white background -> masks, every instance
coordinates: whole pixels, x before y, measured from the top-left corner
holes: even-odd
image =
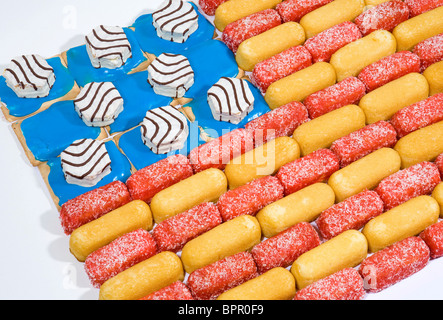
[[[2,118],[0,122],[0,254],[0,299],[37,299],[52,300],[63,299],[82,300],[98,298],[98,291],[91,286],[81,263],[76,260],[69,252],[69,238],[63,234],[58,218],[58,212],[51,200],[38,170],[30,166],[8,122]],[[34,53],[49,57],[85,42],[83,36],[98,24],[128,26],[140,15],[151,11],[159,6],[161,0],[133,0],[129,1],[105,0],[22,0],[20,1],[2,1],[0,25],[1,35],[0,72],[12,58],[18,55]],[[377,294],[367,294],[365,299],[443,299],[443,258],[431,262],[426,268],[408,279]]]

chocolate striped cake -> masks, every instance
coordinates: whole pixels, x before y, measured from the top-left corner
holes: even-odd
[[[91,82],[84,86],[77,97],[74,101],[75,109],[86,125],[96,127],[101,127],[109,125],[114,122],[114,121],[123,109],[123,99],[114,85],[110,82]]]
[[[151,149],[154,153],[161,154],[165,154],[172,151],[181,149],[186,141],[189,133],[188,123],[186,118],[182,113],[172,106],[165,106],[149,110],[146,114],[141,126],[141,134],[143,143]]]
[[[132,57],[132,51],[130,43],[122,27],[114,26],[106,26],[100,25],[92,30],[85,38],[87,51],[91,61],[91,64],[96,68],[104,68],[113,69],[121,67],[125,64],[128,58]]]
[[[210,88],[207,95],[208,103],[215,120],[229,122],[235,124],[237,124],[242,121],[244,117],[252,111],[254,106],[254,97],[246,81],[241,79],[222,77],[219,81]]]
[[[148,67],[148,81],[151,85],[157,94],[169,97],[179,98],[184,96],[186,92],[194,83],[194,72],[188,60],[185,56],[176,54],[163,53],[155,59]]]
[[[18,97],[29,98],[47,97],[55,81],[55,76],[53,68],[49,65],[45,59],[38,55],[33,54],[31,55],[24,55],[12,59],[8,66],[6,67],[3,75],[6,81],[6,84],[16,93]]]
[[[111,161],[104,142],[92,139],[81,139],[75,141],[60,154],[61,164],[67,183],[74,184],[86,187],[90,187],[94,186],[108,174],[111,172]]]
[[[157,32],[157,34],[160,38],[174,42],[181,43],[185,42],[189,37],[193,33],[198,29],[198,16],[192,5],[188,2],[180,0],[166,0],[157,11],[152,14],[153,20],[153,25]]]

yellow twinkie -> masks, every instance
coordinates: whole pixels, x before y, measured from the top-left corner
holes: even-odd
[[[261,232],[259,223],[255,217],[248,215],[243,215],[227,221],[205,233],[190,241],[183,247],[181,257],[185,270],[188,273],[224,258],[240,252],[249,250],[261,241]]]
[[[70,237],[70,251],[79,261],[83,262],[90,253],[108,244],[119,237],[125,234],[140,228],[147,230],[151,230],[153,226],[153,220],[150,208],[144,201],[138,200],[133,201],[104,215],[99,218],[88,223],[74,230]]]
[[[291,267],[291,271],[296,280],[297,288],[301,289],[316,281],[326,277],[336,272],[345,268],[357,266],[367,255],[368,249],[367,241],[364,235],[360,232],[356,230],[348,230],[312,249],[303,254],[295,260]]]
[[[427,98],[429,93],[429,86],[425,77],[418,73],[410,73],[400,78],[392,81],[368,93],[360,100],[359,105],[365,113],[367,123],[371,124],[381,120],[388,120],[398,111],[405,107]]]
[[[294,132],[293,137],[299,144],[301,151],[301,156],[304,156],[319,149],[325,148],[329,148],[334,141],[364,127],[365,125],[365,115],[361,108],[355,105],[347,105],[318,117],[299,126]]]
[[[440,207],[440,218],[443,218],[443,182],[441,182],[435,187],[432,193],[432,197],[437,201]]]
[[[427,227],[437,222],[439,216],[440,210],[439,206],[436,200],[430,196],[424,195],[412,199],[370,220],[364,227],[362,232],[367,238],[370,252],[375,252],[406,238],[417,235]]]
[[[414,46],[420,42],[443,32],[443,6],[431,10],[409,19],[401,23],[394,28],[392,32],[397,41],[397,51],[412,50]]]
[[[240,68],[246,71],[253,71],[256,64],[290,48],[297,45],[301,45],[305,40],[305,36],[304,31],[300,24],[293,22],[287,22],[246,40],[241,43],[236,53],[236,60]]]
[[[276,267],[262,274],[257,277],[246,282],[223,293],[216,300],[288,300],[294,297],[296,291],[295,280],[291,272],[281,267]]]
[[[310,222],[314,220],[319,216],[321,212],[325,210],[334,204],[335,196],[334,191],[326,183],[315,183],[289,195],[267,206],[259,211],[256,216],[260,224],[264,236],[269,238],[300,222]]]
[[[190,209],[195,206],[204,202],[215,202],[223,193],[227,191],[227,180],[225,175],[220,169],[211,168],[198,173],[171,186],[161,191],[154,196],[150,205],[155,223],[159,223],[168,218]]]
[[[424,127],[401,138],[396,144],[394,148],[399,154],[401,158],[401,167],[406,168],[423,161],[433,161],[441,153],[443,153],[443,121],[441,121],[425,127]]]
[[[147,295],[154,292],[175,282],[184,280],[184,270],[180,258],[174,253],[167,251],[163,251],[150,258],[143,261],[120,273],[106,281],[100,288],[99,297],[100,300],[136,300],[142,298]]]
[[[228,24],[257,12],[276,7],[282,0],[230,0],[223,3],[216,9],[214,23],[216,27],[219,31],[223,31]]]
[[[371,189],[377,186],[380,181],[390,175],[400,170],[401,162],[399,154],[394,150],[390,148],[382,148],[364,157],[333,173],[328,180],[328,184],[334,191],[336,198],[336,202],[340,202],[347,198],[360,192],[366,189]]]
[[[390,32],[383,30],[377,30],[362,38],[348,44],[336,51],[331,57],[330,62],[337,74],[337,81],[341,81],[346,78],[352,76],[357,76],[363,68],[379,60],[396,52],[396,41],[394,37]]]
[[[306,68],[292,74],[271,84],[268,88],[265,94],[265,99],[271,109],[274,109],[294,101],[303,101],[308,96],[313,93],[335,84],[336,80],[336,74],[334,68],[328,62],[318,62]]]
[[[429,95],[431,96],[438,93],[443,93],[443,61],[439,61],[431,65],[423,72],[423,76],[425,77],[429,84]]]
[[[307,14],[301,18],[300,23],[305,30],[307,39],[310,38],[321,32],[345,21],[353,21],[356,17],[362,13],[365,7],[365,4],[363,0],[335,0]]]
[[[258,147],[230,161],[226,166],[224,171],[229,183],[229,188],[232,189],[243,185],[255,179],[276,173],[280,167],[299,158],[300,154],[300,149],[296,141],[289,137],[278,137],[261,146]]]

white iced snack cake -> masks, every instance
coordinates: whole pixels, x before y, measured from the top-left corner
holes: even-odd
[[[181,43],[185,42],[189,37],[193,33],[198,29],[198,16],[193,6],[188,2],[181,0],[165,0],[158,10],[152,14],[153,24],[157,32],[157,34],[160,38],[174,42]]]
[[[235,124],[237,124],[242,121],[244,117],[252,111],[254,106],[254,97],[245,79],[223,77],[210,88],[207,94],[207,99],[213,116],[215,120],[229,122]]]
[[[39,55],[32,54],[30,55],[23,55],[15,58],[7,65],[3,74],[7,85],[15,92],[18,97],[25,98],[35,98],[48,96],[51,89],[56,79],[53,68],[49,65],[47,61]]]
[[[108,26],[100,25],[92,30],[85,38],[86,42],[86,48],[92,65],[96,68],[102,68],[113,69],[121,67],[125,64],[128,58],[132,57],[132,52],[131,45],[122,27],[116,26]]]
[[[188,60],[185,56],[178,54],[162,53],[150,64],[147,70],[148,72],[148,81],[153,88],[155,93],[164,96],[175,98],[180,98],[184,96],[186,92],[194,83],[194,72]]]
[[[68,183],[88,187],[94,186],[111,172],[111,162],[105,143],[101,141],[93,139],[81,139],[75,141],[60,154],[61,164],[65,178]]]
[[[188,137],[189,133],[187,118],[178,110],[174,107],[169,105],[153,109],[148,111],[141,125],[141,136],[144,144],[150,148],[155,154],[165,154],[172,151],[182,149]]]
[[[123,110],[124,101],[119,92],[112,82],[92,82],[85,85],[81,90],[74,102],[76,112],[77,112],[86,125],[94,127],[103,127],[112,124],[114,121]]]

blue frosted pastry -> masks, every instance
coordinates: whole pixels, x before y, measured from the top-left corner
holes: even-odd
[[[76,112],[86,125],[96,127],[103,127],[112,124],[118,116],[123,110],[123,99],[118,91],[112,82],[91,82],[83,87],[74,102]]]
[[[148,82],[148,71],[142,71],[133,74],[127,75],[116,80],[113,83],[123,99],[124,109],[110,126],[110,133],[112,134],[130,129],[140,124],[147,111],[164,105],[168,105],[172,102],[172,98],[161,96],[156,94],[151,86]]]
[[[171,96],[178,98],[193,98],[199,96],[203,92],[207,92],[212,85],[222,77],[237,77],[239,74],[239,70],[233,54],[222,41],[216,40],[208,40],[191,47],[181,54],[176,54],[168,52],[163,53],[153,60],[148,69],[150,76],[149,82],[155,76],[157,82],[162,82],[161,86],[157,84],[154,88],[159,94]]]
[[[149,75],[148,80],[153,89],[157,94],[173,98],[180,98],[184,96],[186,92],[194,83],[194,72],[187,58],[183,55],[166,53],[163,53],[156,57],[149,66],[147,70]]]
[[[181,9],[182,14],[172,14],[178,7],[182,1],[174,0],[175,1],[166,0],[156,12],[139,16],[132,26],[135,30],[136,37],[143,51],[157,56],[165,52],[170,53],[181,54],[189,48],[200,43],[213,38],[215,30],[214,26],[199,12],[197,6],[193,3],[183,1],[184,4]],[[163,24],[165,30],[160,30],[161,36],[158,35],[158,30]],[[197,18],[197,29],[194,30],[195,26],[195,15]],[[160,10],[168,6],[169,12]],[[159,23],[154,23],[153,17],[157,19]],[[177,25],[175,32],[170,32]]]
[[[171,155],[180,154],[187,156],[192,149],[204,143],[200,136],[200,130],[196,124],[197,123],[188,122],[189,132],[188,136],[183,146],[179,149],[163,154],[159,154],[155,153],[143,142],[142,137],[141,127],[137,127],[123,134],[117,139],[119,147],[128,158],[136,170],[141,169],[158,161],[166,158]]]
[[[75,184],[68,183],[65,177],[65,174],[62,168],[60,157],[52,158],[46,163],[40,165],[40,170],[53,195],[54,201],[56,205],[60,206],[67,201],[87,192],[117,180],[125,182],[131,173],[130,168],[131,170],[130,164],[127,159],[118,149],[114,142],[111,140],[104,143],[110,160],[110,172],[105,175],[102,179],[93,186],[87,187]]]
[[[96,68],[116,69],[121,67],[126,64],[127,60],[132,57],[132,46],[123,28],[118,26],[108,26],[100,25],[92,30],[85,38],[86,48],[91,64]]]
[[[55,75],[54,70],[42,56],[33,54],[29,55],[25,55],[14,57],[6,67],[2,76],[6,79],[6,84],[15,92],[18,97],[25,98],[31,98],[46,97],[51,89],[55,81]]]
[[[71,99],[70,101],[63,101],[53,104],[50,108],[22,121],[13,124],[14,130],[23,146],[31,164],[36,165],[40,163],[56,157],[75,140],[86,138],[94,139],[105,136],[103,129],[96,127],[90,127],[85,124],[75,111],[74,103]]]
[[[235,78],[222,77],[219,81],[212,86],[207,93],[207,99],[212,115],[215,120],[237,124],[243,120],[254,108],[255,98],[248,84],[247,80],[243,79]]]
[[[237,77],[239,74],[239,70],[234,55],[222,41],[218,40],[209,40],[194,46],[185,52],[183,55],[187,57],[194,72],[194,83],[185,94],[184,98],[194,98],[209,90],[221,77]]]
[[[204,132],[212,138],[216,138],[226,133],[238,128],[243,128],[247,123],[260,116],[270,111],[270,109],[259,90],[246,80],[242,80],[242,84],[246,84],[246,88],[241,86],[235,90],[230,89],[219,90],[220,96],[214,99],[215,92],[213,87],[209,90],[200,95],[184,106],[191,109],[196,124],[201,127]],[[213,106],[216,110],[212,110],[209,102],[216,101],[219,99],[225,107],[231,106],[230,112],[224,113],[228,110],[218,110],[218,103]],[[237,112],[237,103],[244,103],[244,108],[249,112],[241,114],[241,118],[234,116]],[[246,90],[249,90],[246,98],[242,98]],[[224,92],[229,93],[229,97],[225,96]],[[217,86],[221,81],[216,81]],[[249,105],[252,101],[252,107]],[[219,113],[214,114],[215,111]],[[239,81],[240,79],[235,79]]]
[[[112,171],[111,160],[105,142],[100,140],[90,139],[78,139],[60,153],[61,166],[64,173],[65,179],[69,184],[79,185],[85,187],[90,187],[94,186]]]
[[[100,46],[95,43],[89,35],[85,37],[85,45],[72,48],[63,53],[70,73],[72,74],[78,85],[82,87],[88,83],[93,82],[100,82],[113,81],[127,74],[132,73],[146,69],[148,64],[148,60],[138,43],[133,30],[126,28],[122,28],[124,35],[124,39],[127,39],[127,43],[117,44],[125,49],[129,47],[131,51],[129,58],[125,52],[110,52],[110,57],[114,57],[109,61],[103,60],[109,53],[98,51],[91,52],[90,47],[100,48],[113,47],[110,43],[106,42]],[[94,59],[90,58],[94,55]]]
[[[192,35],[198,28],[198,16],[196,8],[190,2],[183,0],[164,0],[158,9],[152,13],[153,25],[156,30],[158,37],[177,43],[185,43],[191,34]]]
[[[185,147],[189,134],[188,120],[185,115],[173,106],[169,105],[149,110],[146,114],[141,125],[141,137],[144,144],[156,154],[166,154],[177,150],[181,150]]]
[[[27,61],[34,71],[40,75],[40,71],[34,70],[36,66],[44,71],[48,67],[43,65],[44,69],[38,66],[34,60],[28,56],[21,56],[29,58],[25,60],[25,65],[21,66],[22,71],[18,72],[10,68],[6,68],[4,75],[0,77],[0,99],[5,116],[10,121],[30,115],[37,111],[41,111],[47,108],[58,99],[68,99],[72,98],[78,93],[79,89],[72,76],[62,62],[59,56],[48,59],[46,61],[48,65],[53,71],[52,76],[47,79],[39,79],[47,83],[49,87],[45,93],[35,93],[33,97],[27,97],[19,96],[8,84],[6,77],[19,80],[18,83],[20,84],[17,89],[28,87],[29,94],[33,95],[32,91],[36,92],[38,87],[36,83],[32,78],[33,73],[27,66],[26,61]],[[28,80],[24,85],[24,78]],[[7,71],[9,69],[12,71]]]

